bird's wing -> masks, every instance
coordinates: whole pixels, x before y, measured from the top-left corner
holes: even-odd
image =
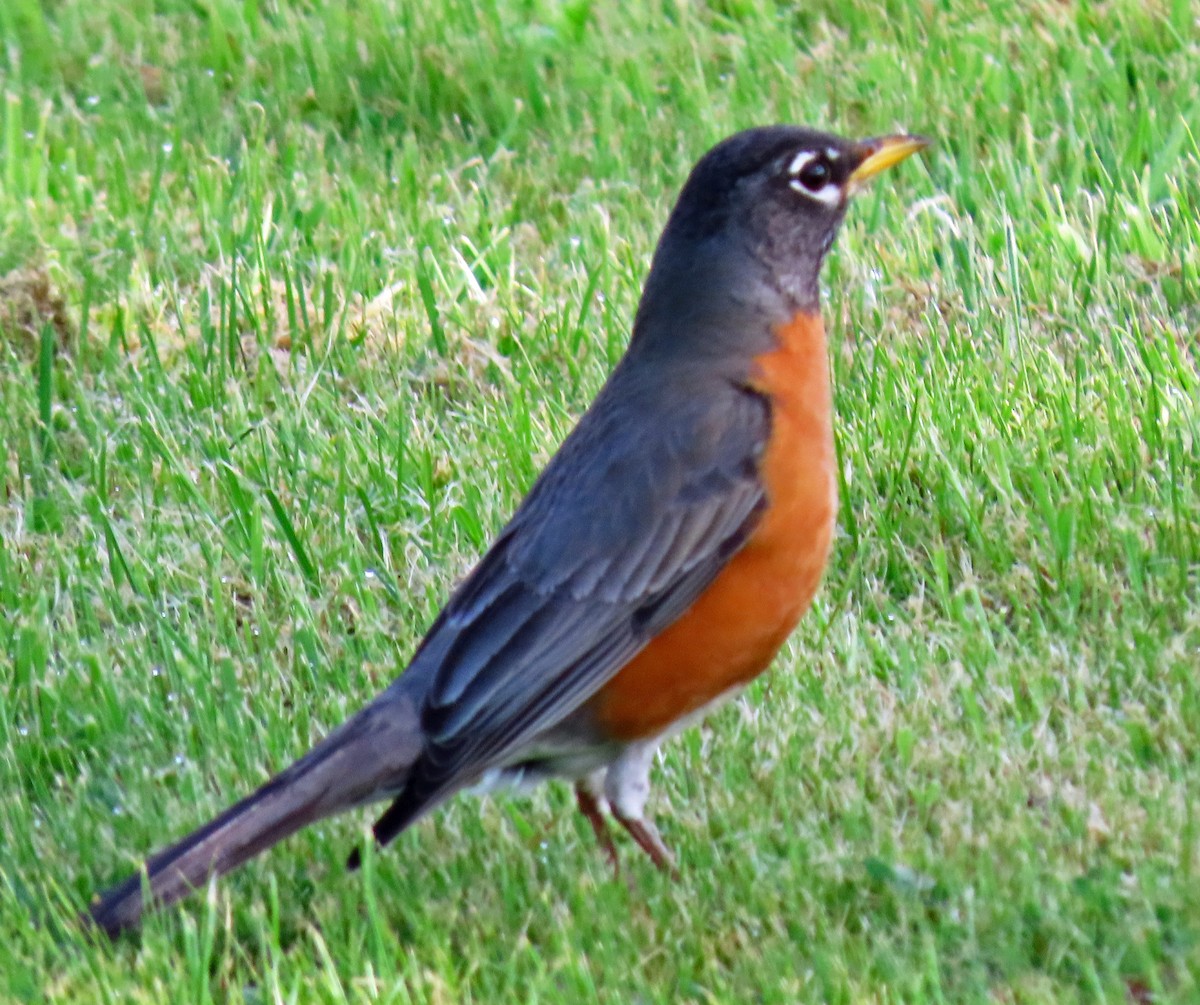
[[[498,540],[456,592],[422,644],[409,671],[431,673],[421,718],[427,744],[398,800],[376,827],[376,837],[385,842],[436,800],[509,757],[525,743],[570,713],[619,671],[648,641],[685,611],[744,542],[757,521],[764,502],[758,467],[769,434],[769,405],[758,393],[730,381],[713,388],[695,389],[671,402],[661,388],[655,406],[641,408],[646,424],[631,432],[630,411],[618,394],[601,395],[549,465]]]

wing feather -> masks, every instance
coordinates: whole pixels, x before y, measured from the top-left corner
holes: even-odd
[[[386,841],[440,798],[509,758],[588,699],[654,636],[689,607],[751,533],[764,503],[757,467],[769,433],[769,408],[762,397],[731,380],[673,400],[668,389],[654,388],[638,406],[648,416],[644,437],[621,436],[622,403],[611,398],[637,392],[614,378],[562,447],[494,546],[456,592],[408,670],[430,675],[421,716],[427,744],[403,791],[375,828],[378,840]]]

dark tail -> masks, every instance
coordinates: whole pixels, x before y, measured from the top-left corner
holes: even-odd
[[[318,745],[312,751],[211,822],[147,860],[145,869],[97,897],[88,909],[93,922],[111,937],[138,925],[145,907],[169,905],[204,884],[209,878],[226,873],[310,823],[353,807],[393,795],[403,786],[422,745],[418,715],[413,700],[395,685]]]

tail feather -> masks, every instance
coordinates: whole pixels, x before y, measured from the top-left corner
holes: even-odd
[[[93,922],[112,938],[138,924],[147,905],[164,906],[180,899],[213,877],[225,874],[308,824],[350,808],[394,795],[403,785],[421,749],[420,721],[413,700],[392,688],[284,771],[209,823],[147,860],[145,869],[100,895],[88,909]]]

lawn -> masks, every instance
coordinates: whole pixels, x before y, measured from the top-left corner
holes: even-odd
[[[1082,2],[817,0],[792,8],[765,2],[377,0],[2,0],[0,31],[0,789],[0,1000],[75,1002],[1196,1002],[1200,996],[1200,26],[1193,0]],[[620,357],[658,229],[691,163],[731,131],[778,120],[859,136],[910,128],[937,141],[857,200],[824,273],[843,485],[839,535],[821,597],[772,670],[739,700],[664,748],[652,807],[682,869],[672,881],[622,841],[627,884],[615,881],[565,785],[493,800],[459,798],[348,875],[343,861],[374,817],[360,812],[309,830],[113,946],[88,939],[74,920],[90,895],[284,766],[399,672],[454,583],[467,571]]]

